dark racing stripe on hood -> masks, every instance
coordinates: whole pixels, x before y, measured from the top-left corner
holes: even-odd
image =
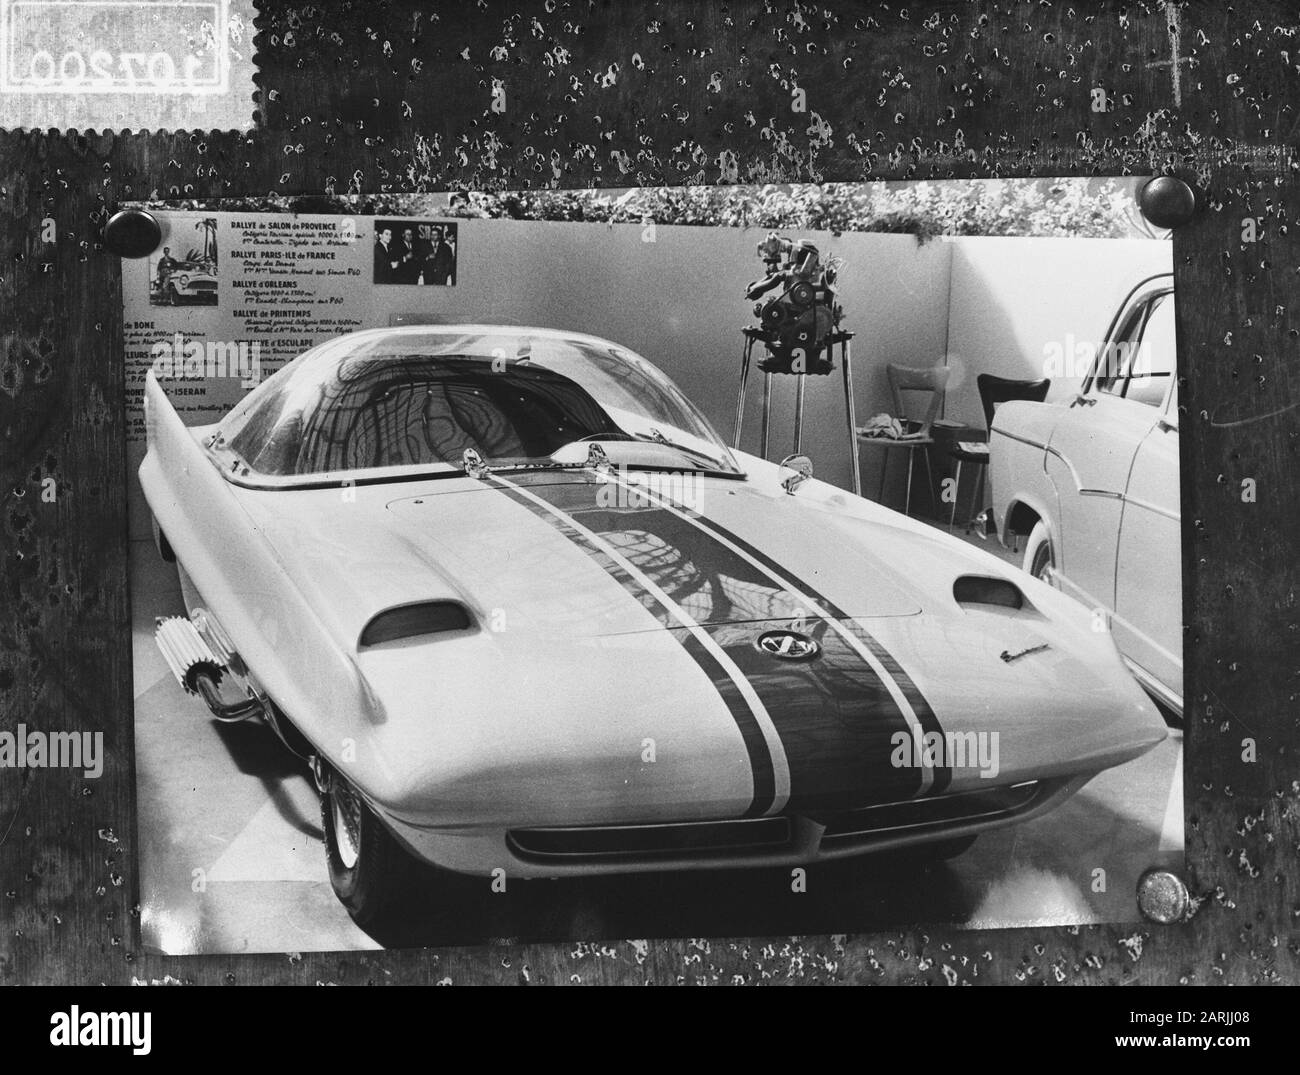
[[[711,532],[735,545],[764,566],[770,577],[781,580],[811,598],[823,610],[838,621],[865,645],[879,661],[904,694],[914,713],[924,735],[936,734],[938,743],[943,741],[943,729],[930,704],[897,659],[859,622],[851,618],[825,595],[775,561],[760,549],[713,521],[696,516],[693,521],[702,530]],[[927,794],[940,794],[950,785],[952,774],[951,768],[945,764],[932,767],[933,783]]]
[[[502,493],[546,522],[589,556],[657,619],[666,628],[674,630],[685,651],[712,683],[738,726],[748,755],[753,781],[753,799],[744,817],[760,817],[772,808],[776,795],[773,759],[762,731],[755,716],[736,683],[713,654],[682,623],[669,607],[640,583],[612,557],[571,523],[561,511],[541,504],[510,483],[493,478],[488,478]],[[533,494],[541,491],[531,482]]]
[[[750,548],[732,535],[724,535],[668,504],[637,499],[638,506],[617,506],[618,498],[597,495],[609,485],[593,476],[544,474],[513,476],[508,479],[553,509],[552,523],[562,530],[565,519],[574,521],[614,549],[705,630],[745,678],[771,719],[787,759],[790,790],[788,808],[796,812],[844,808],[911,797],[924,787],[923,771],[890,764],[897,733],[913,734],[913,728],[893,693],[902,686],[886,683],[880,659],[874,667],[839,626],[808,615],[809,587],[790,587],[756,555],[750,560],[736,550]],[[783,660],[757,648],[757,638],[775,629],[795,629],[820,643],[820,654],[807,661]],[[687,635],[667,609],[655,614],[686,643]],[[633,585],[628,591],[645,604],[645,588]],[[714,679],[715,687],[726,692],[729,679]]]

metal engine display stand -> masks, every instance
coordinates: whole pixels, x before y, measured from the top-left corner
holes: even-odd
[[[825,345],[829,352],[839,345],[847,418],[847,431],[852,473],[853,493],[861,496],[861,484],[852,378],[850,342],[855,333],[837,329],[826,336]],[[739,450],[742,433],[747,384],[755,345],[766,341],[770,336],[763,329],[751,326],[743,329],[744,345],[732,447]],[[769,459],[770,416],[772,397],[772,371],[764,371],[763,402],[761,429],[761,454],[763,459]],[[807,374],[799,372],[796,395],[793,454],[801,453]]]

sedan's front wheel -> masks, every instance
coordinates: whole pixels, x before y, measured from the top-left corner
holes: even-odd
[[[383,826],[358,792],[339,773],[331,773],[329,789],[322,797],[322,816],[329,876],[334,892],[359,927],[371,931],[394,925],[393,916],[416,871],[414,861]]]
[[[1050,532],[1044,522],[1040,521],[1035,524],[1030,534],[1024,555],[1023,568],[1028,574],[1043,581],[1051,582],[1050,574],[1055,565],[1055,554],[1052,546]]]

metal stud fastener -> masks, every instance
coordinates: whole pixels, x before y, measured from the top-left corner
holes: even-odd
[[[1150,920],[1164,925],[1182,920],[1186,914],[1190,903],[1188,890],[1180,877],[1167,869],[1151,868],[1144,872],[1139,879],[1137,887],[1137,899],[1140,912]]]
[[[162,241],[162,228],[156,217],[142,209],[131,208],[119,211],[109,219],[104,228],[104,243],[108,250],[124,258],[136,259],[146,257],[157,250]]]

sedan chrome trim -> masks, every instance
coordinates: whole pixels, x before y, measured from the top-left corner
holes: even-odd
[[[1126,502],[1135,506],[1143,508],[1168,519],[1179,522],[1181,518],[1180,512],[1173,512],[1163,507],[1142,499],[1126,496],[1122,497]]]
[[[1010,433],[995,426],[990,433],[996,433],[1018,442],[1043,451],[1058,458],[1066,467],[1069,471],[1077,490],[1082,491],[1081,481],[1078,472],[1070,461],[1057,449],[1048,444],[1043,444],[1015,434]]]
[[[1130,672],[1143,688],[1163,705],[1170,709],[1180,718],[1184,716],[1183,703],[1183,697],[1172,690],[1131,659],[1124,655],[1123,659]]]
[[[1113,491],[1084,487],[1080,484],[1078,473],[1068,459],[1057,449],[995,427],[992,432],[1012,440],[1043,451],[1056,457],[1068,468],[1076,486],[1077,495],[1121,500],[1146,509],[1175,521],[1180,521],[1180,513],[1171,512],[1167,509],[1142,499],[1127,496],[1127,494]]]

